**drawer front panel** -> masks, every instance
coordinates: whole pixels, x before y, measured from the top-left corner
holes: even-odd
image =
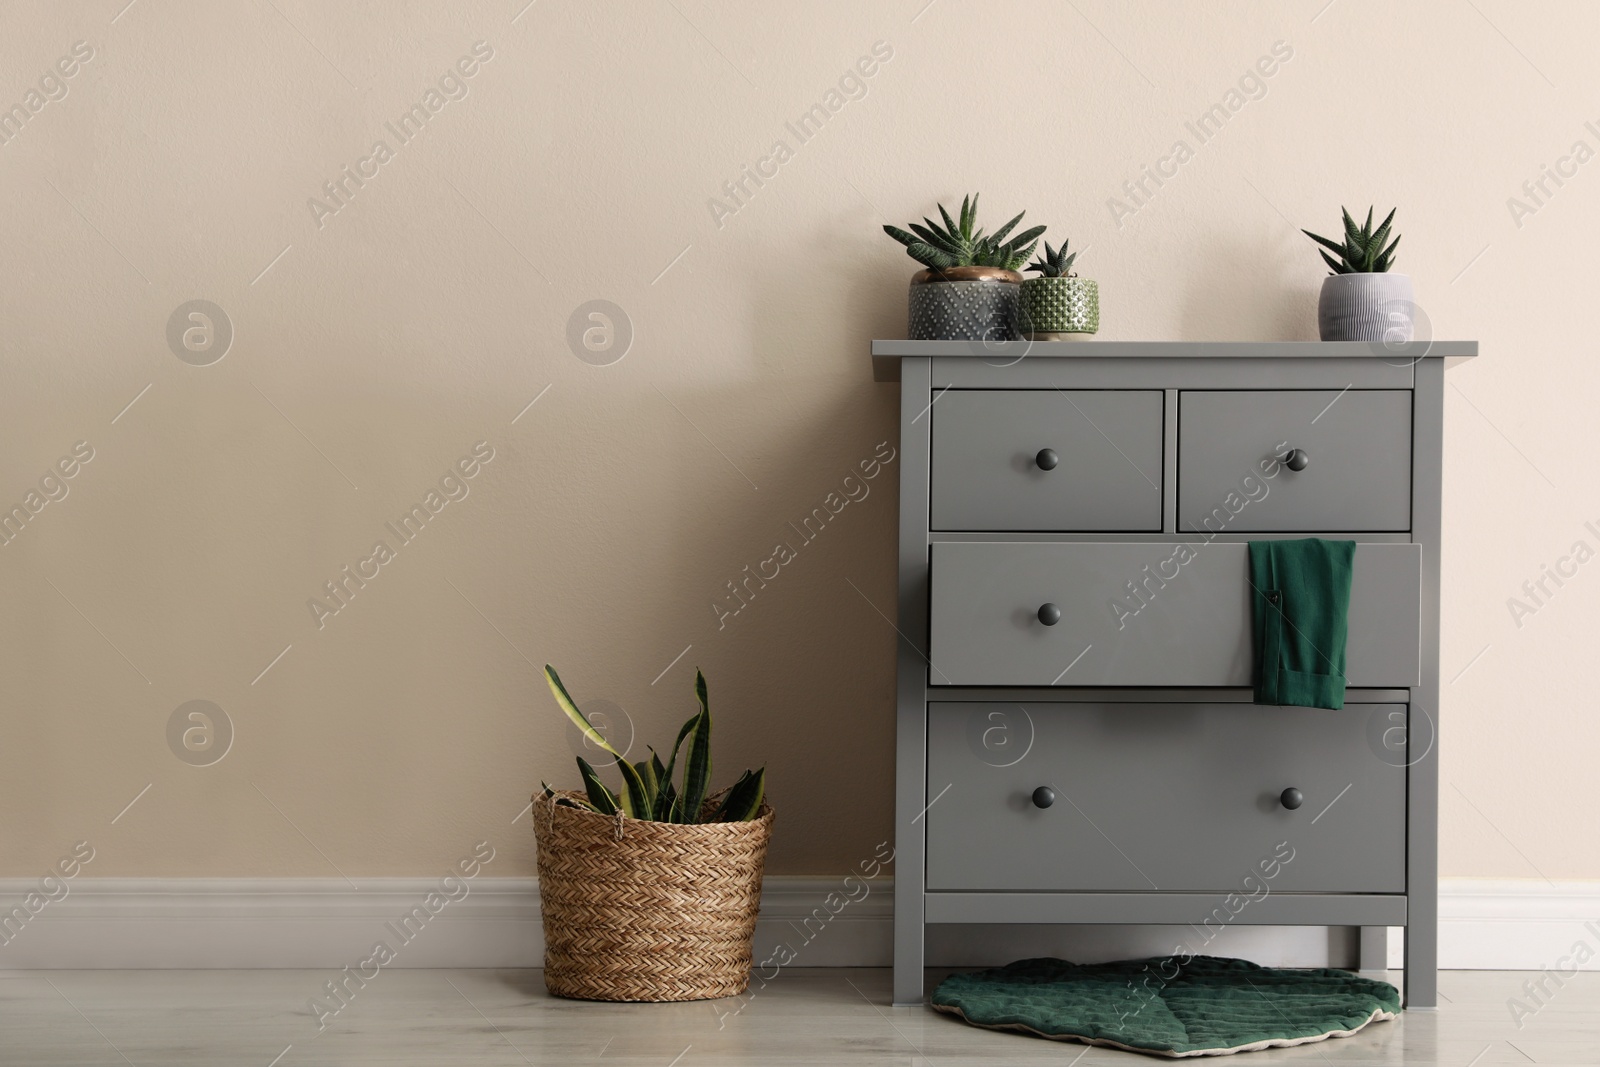
[[[1403,893],[1406,771],[1392,751],[1371,740],[1406,714],[1404,705],[1359,705],[1340,711],[1231,704],[1093,704],[932,703],[928,719],[928,801],[947,789],[927,811],[927,886],[930,891],[1198,891],[1223,893],[1304,892]],[[1291,786],[1304,796],[1300,809],[1288,811],[1278,798]],[[1055,802],[1042,810],[1030,798],[1040,785],[1054,790]]]
[[[1161,528],[1163,393],[1156,391],[1010,391],[946,390],[932,403],[930,513],[932,530],[1155,531]],[[1046,448],[1056,453],[1054,469],[1041,469],[1037,455]]]
[[[931,685],[1106,686],[1250,686],[1252,643],[1247,544],[1197,541],[1185,547],[1177,543],[937,543],[932,546],[929,677]],[[1347,646],[1347,684],[1362,687],[1408,687],[1420,683],[1420,545],[1361,543],[1355,554]],[[1045,602],[1061,610],[1060,622],[1046,627],[1037,615]]]
[[[1182,392],[1179,401],[1178,529],[1214,532],[1269,531],[1405,531],[1411,527],[1411,393],[1405,390],[1325,391]],[[1262,479],[1262,465],[1291,448],[1305,452],[1307,464],[1300,472],[1281,467],[1273,478]]]

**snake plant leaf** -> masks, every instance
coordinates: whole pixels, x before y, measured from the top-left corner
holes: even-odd
[[[685,823],[697,823],[699,808],[690,802],[697,800],[702,802],[707,785],[707,776],[702,773],[701,765],[696,762],[695,752],[698,739],[706,734],[702,727],[701,716],[697,714],[693,720],[694,726],[687,740],[689,748],[686,756],[679,799],[679,821]]]
[[[650,760],[642,760],[633,765],[644,786],[644,798],[646,802],[646,810],[653,813],[659,789],[659,782],[655,775],[655,771]]]
[[[639,819],[649,819],[652,808],[652,801],[637,770],[625,760],[619,759],[616,764],[623,774],[624,788],[619,797],[622,810],[629,817]]]
[[[687,720],[680,729],[668,762],[660,776],[661,781],[667,785],[671,784],[680,750],[685,740],[690,734],[698,720],[698,712]]]
[[[765,771],[764,767],[753,773],[747,770],[727,793],[712,820],[727,822],[750,821],[758,816],[764,797],[764,777]]]
[[[585,738],[613,756],[616,764],[624,779],[624,787],[620,799],[624,813],[634,818],[648,818],[651,806],[644,783],[637,770],[589,722],[565,688],[553,667],[547,664],[545,668],[546,680],[559,705],[567,716],[580,730]]]
[[[600,813],[606,815],[613,815],[618,809],[618,798],[604,785],[591,765],[580,756],[577,761],[581,776],[584,783],[590,806]]]
[[[553,800],[556,806],[568,807],[580,810],[587,810],[592,811],[596,810],[592,805],[579,802],[567,797],[556,797],[555,791],[548,784],[541,781],[543,791],[539,799],[547,801]]]
[[[698,712],[688,719],[680,729],[669,760],[659,776],[662,783],[662,788],[657,800],[657,810],[665,813],[657,817],[662,821],[673,822],[681,821],[679,813],[679,795],[673,783],[674,770],[685,739],[689,737],[699,719]],[[662,798],[669,798],[664,803]]]
[[[701,708],[688,741],[689,747],[685,765],[682,795],[682,817],[685,822],[696,823],[700,821],[700,813],[712,774],[711,740],[712,724],[709,708],[707,687],[703,674],[697,669],[695,690]]]
[[[655,798],[652,817],[655,821],[668,822],[673,822],[672,813],[676,804],[677,796],[674,786],[670,781],[663,781],[662,785]]]
[[[547,664],[545,668],[546,680],[558,704],[567,716],[579,729],[585,738],[621,761],[622,756],[587,719],[566,690],[554,668]]]

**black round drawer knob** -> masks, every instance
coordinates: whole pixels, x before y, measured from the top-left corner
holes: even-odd
[[[1032,803],[1038,808],[1043,809],[1049,808],[1054,804],[1056,797],[1054,790],[1047,786],[1040,786],[1034,790],[1031,796]]]
[[[1058,455],[1053,449],[1043,448],[1035,456],[1036,465],[1042,470],[1049,471],[1055,469],[1060,461]]]
[[[1309,462],[1309,455],[1305,450],[1293,447],[1283,458],[1285,466],[1291,471],[1298,472],[1305,470]]]
[[[1301,807],[1303,802],[1303,795],[1300,790],[1291,787],[1283,790],[1280,796],[1280,802],[1285,809],[1295,810]]]
[[[1062,619],[1062,611],[1058,606],[1052,603],[1045,603],[1038,609],[1037,616],[1040,622],[1046,626],[1054,626]]]

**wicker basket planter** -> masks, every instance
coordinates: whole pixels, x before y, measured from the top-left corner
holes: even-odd
[[[748,987],[764,863],[775,814],[765,804],[753,821],[680,824],[642,820],[563,806],[536,795],[533,809],[545,944],[545,982],[551,995],[609,1001],[682,1001],[738,995]],[[557,793],[556,798],[582,799],[583,793]]]

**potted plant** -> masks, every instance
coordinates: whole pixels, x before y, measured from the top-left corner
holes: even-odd
[[[1348,210],[1343,209],[1344,239],[1341,244],[1305,230],[1301,231],[1325,249],[1318,251],[1331,270],[1323,284],[1318,305],[1319,334],[1323,341],[1355,341],[1407,343],[1413,338],[1415,308],[1413,286],[1408,275],[1390,272],[1400,235],[1388,240],[1396,211],[1392,210],[1375,232],[1372,227],[1373,212],[1370,207],[1365,223],[1358,228]]]
[[[908,254],[927,268],[912,277],[909,293],[909,337],[914,340],[967,340],[1002,341],[1018,339],[1018,302],[1022,276],[1018,269],[1026,262],[1045,226],[1037,226],[1007,238],[1025,213],[1020,213],[991,236],[976,228],[977,193],[963,199],[958,222],[939,204],[943,227],[924,217],[924,225],[910,224],[910,232],[888,224],[883,230],[906,247]]]
[[[1059,250],[1053,250],[1046,240],[1045,255],[1025,269],[1041,276],[1023,281],[1020,293],[1021,321],[1028,338],[1042,341],[1075,339],[1095,334],[1099,325],[1098,285],[1094,280],[1080,278],[1070,270],[1077,253],[1068,254],[1068,241],[1064,241]]]
[[[630,764],[592,725],[567,692],[555,670],[547,664],[544,675],[559,706],[587,740],[614,757],[622,788],[614,793],[581,755],[577,760],[584,791],[556,791],[545,784],[533,804],[545,949],[545,985],[554,996],[613,1001],[678,1001],[737,995],[748,987],[764,862],[774,816],[764,797],[764,769],[744,773],[732,786],[708,796],[712,768],[710,715],[705,677],[697,670],[695,688],[700,708],[682,727],[666,764],[651,748],[650,759]],[[682,778],[673,779],[681,755]]]

